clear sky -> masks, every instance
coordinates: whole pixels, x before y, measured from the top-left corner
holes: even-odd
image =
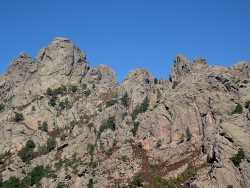
[[[40,48],[47,46],[52,39],[57,36],[63,36],[72,39],[77,46],[86,53],[90,63],[94,66],[101,64],[106,64],[112,67],[116,73],[118,80],[122,80],[129,70],[139,67],[143,67],[147,69],[155,76],[159,78],[168,78],[170,67],[176,54],[181,53],[191,59],[200,56],[206,58],[209,64],[214,65],[215,64],[228,66],[241,60],[250,60],[250,0],[1,0],[0,5],[0,72],[3,73],[13,58],[23,51],[27,52],[30,56],[35,57]]]

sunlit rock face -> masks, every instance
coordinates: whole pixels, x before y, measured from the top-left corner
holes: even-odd
[[[145,69],[137,69],[130,72],[120,84],[116,81],[114,70],[105,65],[100,65],[96,67],[89,65],[86,55],[69,39],[57,37],[48,46],[40,50],[36,58],[29,57],[26,53],[22,53],[12,61],[6,73],[0,76],[0,187],[7,188],[10,184],[19,187],[31,187],[40,186],[45,188],[66,187],[74,188],[83,187],[189,187],[207,188],[238,187],[249,188],[250,184],[249,178],[250,170],[250,91],[249,62],[241,62],[229,68],[209,65],[204,58],[189,60],[181,55],[177,55],[173,63],[170,80],[158,80]],[[32,177],[32,181],[27,181]]]

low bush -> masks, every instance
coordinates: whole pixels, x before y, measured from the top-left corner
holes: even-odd
[[[66,171],[70,168],[74,174],[77,174],[78,172],[78,167],[84,164],[85,164],[87,163],[83,163],[80,159],[76,157],[76,154],[73,154],[71,159],[69,159],[67,158],[62,160],[61,158],[56,164],[55,162],[55,166],[54,166],[57,171],[61,169],[63,166],[66,170]]]
[[[56,106],[57,97],[56,96],[52,96],[49,100],[48,105],[54,107]]]
[[[67,91],[67,90],[66,86],[63,86],[63,85],[55,89],[47,88],[46,95],[53,97],[53,96],[62,95],[66,93]]]
[[[64,101],[60,101],[59,104],[59,106],[60,110],[64,110],[66,107],[65,102]]]
[[[15,112],[14,120],[15,122],[19,122],[24,120],[24,117],[22,113]]]
[[[142,104],[141,104],[137,106],[136,107],[133,112],[132,115],[132,119],[135,120],[137,118],[138,114],[143,113],[147,111],[149,105],[149,101],[147,97],[143,100]]]
[[[35,185],[37,186],[43,177],[49,177],[54,176],[53,172],[48,168],[44,168],[43,166],[35,166],[37,167],[33,168],[31,172],[29,173],[21,180],[18,178],[14,177],[10,177],[7,181],[3,182],[2,187],[3,188],[27,188],[31,187]]]
[[[238,103],[232,113],[233,114],[241,114],[243,112],[243,108],[241,104]]]
[[[92,92],[88,89],[87,89],[83,92],[86,97],[88,97],[91,93]]]
[[[35,143],[31,140],[28,140],[23,148],[18,152],[18,156],[20,157],[23,162],[29,163],[30,161],[31,159],[32,161],[33,156],[33,152],[35,147]]]
[[[1,187],[4,188],[22,188],[22,186],[20,181],[21,180],[17,178],[12,176],[13,177],[10,177],[7,181],[3,182]]]
[[[88,144],[87,146],[87,150],[89,154],[89,155],[93,156],[95,148],[95,145],[91,144]]]
[[[144,178],[143,177],[141,174],[137,174],[139,175],[135,175],[130,183],[128,187],[131,188],[143,187]]]
[[[185,133],[187,142],[188,141],[190,141],[192,137],[192,134],[189,128],[190,127],[187,127]]]
[[[0,112],[3,112],[5,109],[5,105],[1,103],[0,106]]]
[[[157,140],[156,147],[156,148],[160,148],[162,145],[162,140],[161,139]]]
[[[50,152],[54,149],[56,148],[57,143],[54,137],[49,137],[46,144],[47,150],[49,152]]]
[[[76,85],[70,85],[69,87],[69,91],[71,91],[73,93],[77,92],[78,88]]]
[[[129,105],[129,99],[127,91],[122,97],[121,100],[122,105],[126,107],[130,106]]]
[[[135,136],[136,136],[139,126],[139,122],[134,122],[134,124],[132,125],[134,125],[132,129],[131,130],[131,131],[134,137]]]
[[[232,157],[230,159],[236,167],[239,167],[241,162],[245,157],[245,156],[244,152],[242,148],[240,148],[238,152],[236,153],[238,154],[236,154]]]
[[[193,177],[197,175],[197,171],[194,167],[190,166],[188,166],[187,169],[180,174],[175,178],[163,179],[162,177],[158,176],[154,176],[153,179],[153,183],[155,187],[162,187],[171,188],[182,187],[186,187],[185,184],[186,181]]]
[[[94,188],[94,183],[92,178],[90,179],[89,180],[89,181],[87,185],[87,188]]]
[[[250,101],[246,101],[244,107],[245,105],[245,108],[250,110]]]
[[[4,164],[6,161],[7,160],[10,158],[11,154],[8,150],[7,152],[5,152],[1,154],[0,155],[0,164]],[[0,179],[1,181],[1,177],[0,175]]]
[[[120,157],[120,161],[121,159],[124,163],[125,162],[129,161],[129,157],[127,155],[123,155]]]
[[[112,106],[118,102],[117,99],[113,99],[111,100],[106,102],[106,107],[108,107]]]
[[[59,182],[56,187],[57,188],[66,188],[67,187],[63,182]]]
[[[38,128],[40,130],[46,132],[48,132],[48,124],[45,120],[42,124],[43,125],[39,125]]]
[[[103,121],[102,125],[100,126],[97,138],[100,138],[101,135],[105,130],[110,129],[113,131],[115,131],[116,127],[114,120],[114,117],[111,117],[107,119],[108,120]]]
[[[49,137],[45,145],[39,147],[38,150],[36,154],[34,154],[34,157],[38,157],[39,156],[48,154],[50,152],[56,148],[57,143],[54,137]]]

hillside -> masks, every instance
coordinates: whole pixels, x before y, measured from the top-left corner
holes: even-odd
[[[94,68],[90,66],[85,54],[68,39],[62,38],[56,38],[45,48],[40,50],[36,58],[32,58],[24,53],[20,54],[10,65],[6,73],[0,76],[0,188],[23,188],[30,187],[53,188],[77,188],[81,187],[96,188],[134,188],[138,187],[155,188],[172,188],[176,187],[195,188],[250,188],[250,64],[244,61],[228,68],[208,65],[205,60],[201,58],[190,61],[181,55],[177,55],[173,64],[169,80],[157,80],[146,69],[137,69],[129,73],[121,84],[117,83],[114,72],[104,64]]]

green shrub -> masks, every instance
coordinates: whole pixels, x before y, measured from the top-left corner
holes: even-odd
[[[59,182],[56,187],[57,188],[66,188],[66,186],[63,182]]]
[[[53,175],[52,171],[49,170],[49,168],[45,168],[42,166],[35,166],[37,167],[33,168],[31,172],[29,173],[21,180],[15,177],[10,177],[7,181],[3,182],[2,187],[3,188],[28,188],[34,186],[32,185],[36,185],[37,186],[42,178],[45,177],[49,177]]]
[[[135,136],[136,136],[139,126],[139,122],[134,122],[134,124],[132,125],[134,125],[132,129],[131,130],[131,131],[134,137]]]
[[[158,79],[156,78],[154,78],[154,84],[158,84]]]
[[[83,92],[86,97],[88,97],[91,93],[92,92],[88,89],[87,89]]]
[[[42,124],[42,125],[39,126],[38,129],[45,132],[48,132],[48,124],[45,120]]]
[[[53,95],[53,90],[51,88],[47,88],[46,93],[46,95],[51,96]]]
[[[233,185],[227,185],[227,188],[233,188]]]
[[[87,84],[83,83],[82,82],[81,87],[83,90],[87,89]],[[93,86],[94,88],[94,83]]]
[[[159,188],[163,187],[161,188],[176,188],[176,185],[174,181],[173,180],[173,179],[166,180],[164,179],[160,176],[154,176],[153,179],[153,183],[155,187]]]
[[[56,106],[57,97],[56,96],[52,96],[49,100],[48,105],[54,107]]]
[[[137,118],[138,114],[146,112],[148,108],[149,104],[149,101],[147,96],[143,101],[142,104],[141,104],[137,106],[136,107],[133,112],[132,115],[132,119],[135,120]]]
[[[46,95],[53,97],[56,97],[58,95],[62,95],[66,93],[67,92],[67,88],[63,85],[55,89],[47,88],[46,93]]]
[[[66,93],[67,91],[67,90],[66,86],[63,85],[53,90],[53,95],[62,95]]]
[[[244,152],[242,148],[240,148],[237,154],[236,154],[232,157],[230,159],[236,167],[239,167],[241,162],[245,157],[245,156]]]
[[[1,154],[0,155],[0,165],[5,163],[5,161],[9,159],[11,157],[11,153],[8,151],[6,152],[5,152]],[[0,175],[0,179],[1,181],[1,177]]]
[[[65,102],[64,101],[60,101],[59,104],[59,106],[60,110],[64,110],[66,107]]]
[[[33,156],[33,152],[35,147],[35,143],[31,140],[29,140],[25,143],[27,144],[18,152],[18,156],[23,160],[21,161],[28,163],[31,159],[32,161]]]
[[[97,138],[101,138],[100,137],[102,133],[103,132],[108,129],[112,129],[110,130],[115,131],[116,127],[114,120],[114,117],[111,117],[107,119],[108,120],[103,121],[102,125],[100,126]]]
[[[126,107],[130,106],[129,105],[129,99],[127,91],[122,97],[121,99],[121,103]]]
[[[91,144],[88,144],[87,146],[87,150],[89,154],[89,155],[93,156],[95,148],[95,145]]]
[[[20,180],[18,178],[11,176],[13,177],[10,177],[7,181],[3,182],[1,187],[4,188],[22,188],[22,186]]]
[[[70,85],[69,87],[69,91],[73,92],[73,93],[77,92],[78,88],[76,85]]]
[[[47,141],[46,148],[47,146],[47,151],[49,152],[56,148],[57,143],[54,137],[49,137]]]
[[[244,106],[245,106],[246,109],[250,109],[250,101],[246,101]]]
[[[187,127],[185,132],[186,136],[186,140],[189,141],[191,140],[192,136],[192,134],[189,128],[190,127]]]
[[[241,114],[243,112],[243,108],[241,104],[238,103],[235,108],[233,112],[231,113],[234,114]]]
[[[5,109],[5,105],[1,103],[0,106],[0,112],[3,112]]]
[[[19,122],[24,120],[24,117],[22,113],[15,112],[14,122],[15,120],[15,122]]]
[[[37,185],[43,177],[48,177],[50,173],[49,169],[47,168],[42,167],[44,166],[36,166],[36,167],[32,169],[32,170],[26,177],[26,179],[30,180],[30,186]]]
[[[130,184],[129,183],[129,188],[133,188],[142,187],[143,185],[144,179],[142,175],[140,174],[136,175],[135,175],[132,180]]]
[[[118,102],[116,99],[112,99],[112,100],[106,102],[106,107],[108,107],[112,106]]]
[[[156,147],[156,148],[160,148],[162,146],[162,142],[161,139],[157,140]]]
[[[77,167],[81,165],[85,164],[87,163],[83,163],[79,158],[76,158],[76,154],[75,152],[72,156],[72,158],[70,159],[67,158],[62,160],[61,158],[57,163],[55,163],[54,167],[55,167],[57,171],[61,169],[63,167],[67,170],[69,168],[70,168],[74,171],[71,171],[75,174],[79,173],[78,172]]]
[[[31,110],[34,111],[32,112],[36,111],[35,105],[34,107],[33,105]]]
[[[89,181],[87,185],[87,188],[94,188],[94,183],[92,178],[90,179],[89,180]]]
[[[130,158],[126,155],[122,155],[120,159],[124,162],[127,162],[129,159]]]

